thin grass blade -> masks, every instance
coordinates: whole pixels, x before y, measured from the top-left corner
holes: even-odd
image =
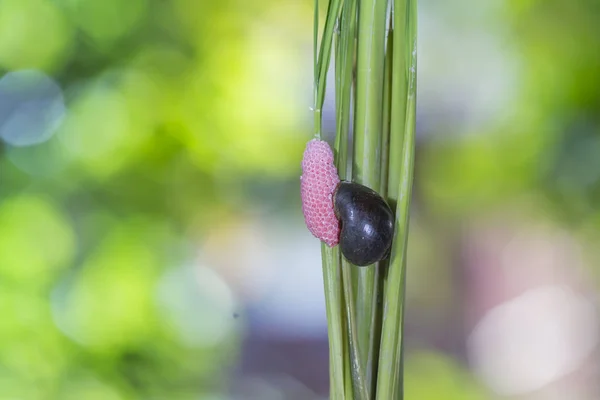
[[[345,350],[345,323],[343,317],[343,299],[339,257],[338,251],[330,248],[322,243],[321,252],[328,327],[330,365],[330,398],[344,400],[352,398],[346,395],[345,366],[348,362]],[[324,30],[320,44],[320,49],[317,54],[319,26],[318,17],[318,0],[315,3],[314,37],[315,73],[314,81],[315,93],[314,116],[315,136],[321,139],[322,121],[322,109],[325,96],[327,71],[330,63],[334,29],[337,20],[341,9],[342,0],[329,0]]]
[[[321,249],[322,255],[323,271],[326,305],[326,310],[328,325],[329,352],[330,360],[330,395],[331,399],[338,399],[342,400],[346,399],[345,393],[344,374],[344,322],[342,318],[342,278],[340,273],[339,258],[335,256],[334,250],[323,243]]]
[[[409,222],[409,214],[412,186],[414,163],[416,111],[416,69],[417,65],[416,50],[416,0],[395,0],[395,21],[401,20],[394,30],[394,43],[396,47],[396,37],[406,42],[407,46],[403,48],[394,47],[394,61],[396,61],[396,50],[402,51],[407,62],[400,66],[395,63],[393,80],[402,79],[406,84],[404,94],[399,91],[400,85],[394,85],[392,92],[392,108],[396,110],[396,105],[405,104],[405,121],[402,134],[403,138],[400,170],[397,189],[398,197],[396,212],[396,229],[387,279],[385,284],[384,311],[376,400],[403,399],[403,343],[404,307],[406,280],[406,264]],[[399,121],[392,125],[392,138],[400,133],[393,129],[399,129]],[[395,29],[402,24],[404,16],[404,35]],[[393,180],[390,169],[389,183]]]
[[[322,127],[322,109],[325,97],[327,78],[327,72],[329,68],[333,43],[334,30],[342,9],[343,0],[330,0],[328,6],[324,29],[320,44],[320,48],[317,61],[317,73],[315,77],[315,83],[316,89],[314,111],[315,135],[320,138]]]
[[[385,21],[387,6],[387,0],[363,0],[359,3],[358,14],[358,40],[354,142],[353,180],[379,192],[380,183],[382,114],[385,41]],[[355,270],[357,275],[357,296],[356,300],[358,333],[358,339],[364,368],[367,372],[367,387],[372,387],[373,367],[368,361],[376,358],[373,354],[373,333],[376,329],[377,283],[375,279],[377,264]]]

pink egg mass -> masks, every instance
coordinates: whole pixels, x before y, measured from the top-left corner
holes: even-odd
[[[302,208],[306,224],[311,233],[331,247],[337,245],[339,241],[340,224],[334,213],[333,200],[333,194],[340,181],[334,162],[333,152],[327,142],[317,139],[313,139],[307,143],[302,162],[301,190]]]

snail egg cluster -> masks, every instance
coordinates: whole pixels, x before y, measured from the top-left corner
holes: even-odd
[[[334,162],[334,155],[327,142],[316,139],[312,139],[307,145],[304,154],[302,164],[301,189],[302,209],[307,227],[311,233],[331,247],[338,245],[340,233],[340,224],[335,215],[333,204],[333,194],[340,181]]]

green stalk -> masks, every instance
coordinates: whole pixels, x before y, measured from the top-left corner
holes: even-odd
[[[347,386],[345,381],[347,358],[347,351],[345,351],[345,343],[342,295],[341,278],[339,258],[339,250],[330,248],[323,243],[321,247],[328,330],[330,365],[330,398],[343,400],[352,398],[346,395]],[[314,79],[314,114],[315,136],[321,139],[322,121],[322,109],[325,96],[327,71],[329,67],[335,25],[341,9],[342,0],[333,0],[329,2],[324,30],[320,45],[320,49],[317,54],[318,40],[318,0],[315,0],[314,41],[314,51],[315,61],[314,70],[315,74]]]
[[[352,371],[352,381],[354,393],[354,399],[359,400],[369,400],[371,397],[369,393],[369,389],[366,385],[364,371],[362,366],[361,357],[357,335],[358,331],[356,323],[356,312],[351,273],[353,266],[343,259],[341,260],[343,283],[344,299],[346,310],[346,314],[347,330]]]
[[[336,137],[334,149],[336,156],[336,163],[340,179],[344,180],[347,176],[347,166],[349,127],[350,123],[350,103],[353,80],[353,64],[355,53],[356,17],[357,0],[346,0],[343,7],[340,23],[339,38],[336,43]],[[336,248],[342,272],[342,282],[344,297],[346,332],[345,344],[348,352],[346,359],[348,363],[349,374],[346,378],[346,385],[351,384],[352,390],[352,399],[370,400],[365,383],[365,377],[360,359],[360,353],[357,338],[357,334],[355,302],[351,277],[351,268],[341,255],[337,246]]]
[[[384,281],[390,260],[386,259],[379,262],[375,271],[374,308],[372,319],[372,326],[370,337],[369,357],[367,361],[369,368],[367,378],[371,385],[370,389],[372,394],[372,398],[375,398],[376,388],[376,383],[378,371],[378,360],[380,349],[380,345],[383,311],[381,307],[384,293]],[[382,129],[381,158],[380,195],[385,198],[387,193],[389,162],[389,152],[391,101],[392,71],[392,46],[393,42],[391,32],[391,17],[390,20],[390,28],[387,35],[387,40],[385,56],[383,92]]]
[[[341,277],[339,265],[339,256],[335,258],[335,250],[322,243],[321,249],[322,255],[324,287],[325,288],[326,310],[328,325],[329,350],[330,362],[330,397],[333,399],[346,399],[345,393],[344,374],[344,334],[343,330],[345,326],[342,315],[342,298]]]
[[[355,399],[354,392],[355,394],[355,385],[353,381],[351,355],[350,344],[348,340],[344,340],[344,394],[346,399]],[[332,395],[330,398],[333,399],[339,398]],[[344,324],[346,324],[346,320],[344,318]]]
[[[413,0],[393,0],[392,67],[391,108],[393,112],[390,116],[390,147],[388,170],[388,184],[387,197],[390,204],[394,206],[397,204],[400,179],[402,168],[402,156],[399,152],[403,145],[406,120],[407,98],[407,83],[410,60],[408,57],[411,52],[406,50],[412,48],[413,39],[407,30],[408,24],[408,5]]]
[[[330,350],[331,399],[385,400],[403,398],[403,336],[404,302],[409,212],[414,162],[416,87],[416,0],[329,0],[322,38],[319,44],[318,15],[318,1],[315,2],[314,58],[315,90],[314,104],[315,136],[321,138],[322,108],[325,97],[326,79],[333,46],[335,55],[336,137],[334,147],[336,165],[342,180],[349,179],[348,168],[350,117],[354,106],[354,147],[352,157],[352,180],[378,191],[395,210],[395,235],[390,259],[365,268],[358,268],[349,264],[341,255],[338,247],[330,248],[322,244],[323,269]],[[391,18],[388,41],[385,45],[387,7],[392,1],[394,11]]]
[[[383,99],[382,93],[383,87],[385,47],[385,23],[387,0],[363,0],[359,3],[358,18],[358,47],[354,144],[353,177],[356,182],[367,186],[379,192],[381,159],[381,139]],[[374,366],[368,362],[374,360],[374,333],[376,329],[377,283],[375,278],[377,265],[357,269],[357,306],[358,340],[364,367],[367,372],[367,387],[372,387]]]
[[[389,25],[390,25],[387,36],[384,72],[383,102],[382,123],[381,167],[380,195],[385,198],[387,197],[389,170],[390,164],[390,135],[391,103],[392,78],[393,40],[393,29],[392,25],[393,17],[391,17]]]
[[[414,162],[416,106],[416,0],[395,0],[394,5],[394,67],[392,94],[392,109],[400,110],[401,105],[405,104],[404,115],[392,115],[391,128],[391,143],[401,135],[403,135],[401,161],[397,190],[398,198],[395,219],[396,227],[387,280],[385,285],[384,311],[376,399],[386,400],[391,399],[403,399],[403,334],[406,279],[406,266],[409,220],[409,212],[412,189]],[[405,64],[396,64],[397,52],[403,52]],[[389,187],[391,192],[395,178],[390,168]],[[403,128],[398,120],[403,117],[405,121]],[[401,46],[398,42],[403,39],[407,46]],[[404,81],[404,86],[398,83],[398,80]],[[390,161],[395,157],[390,157]]]
[[[321,39],[320,50],[318,54],[317,63],[315,67],[316,72],[315,79],[315,98],[314,113],[315,135],[319,138],[321,137],[322,123],[322,109],[324,102],[326,90],[327,72],[328,71],[331,57],[331,51],[333,40],[334,29],[340,14],[343,2],[342,0],[330,0],[327,12],[323,35]],[[318,11],[315,11],[315,19],[316,31],[314,32],[315,38],[318,36]],[[315,0],[315,8],[318,9],[318,0]]]
[[[357,0],[345,0],[343,7],[340,24],[340,39],[338,49],[336,53],[336,106],[340,105],[336,110],[336,139],[335,148],[338,156],[337,165],[339,175],[341,180],[347,179],[347,163],[350,121],[350,112],[353,82],[353,70],[356,48],[355,41],[357,21],[356,22]]]

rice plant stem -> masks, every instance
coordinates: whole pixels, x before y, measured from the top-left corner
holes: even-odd
[[[328,325],[329,351],[330,363],[330,395],[331,399],[342,400],[346,398],[345,393],[344,374],[344,333],[343,328],[345,324],[342,318],[342,279],[339,266],[339,257],[335,257],[335,251],[323,243],[321,248],[323,269],[323,274],[326,303],[326,310]]]
[[[345,348],[345,337],[344,332],[345,322],[343,318],[343,299],[339,257],[339,250],[330,248],[323,243],[321,249],[324,286],[328,327],[330,366],[330,398],[337,400],[344,400],[352,398],[347,396],[346,374],[347,352]],[[322,109],[325,96],[327,71],[329,66],[335,24],[341,10],[342,0],[329,0],[324,30],[321,40],[320,49],[317,54],[319,25],[318,18],[319,9],[317,0],[315,4],[314,37],[314,88],[315,92],[314,109],[315,136],[321,139],[322,121]]]
[[[367,400],[371,399],[369,389],[366,385],[364,371],[361,360],[361,356],[357,338],[357,329],[355,315],[356,315],[354,295],[351,279],[351,270],[353,266],[344,260],[341,260],[344,296],[344,302],[346,309],[347,332],[350,346],[349,346],[352,371],[352,378],[354,393],[354,399],[359,400]]]
[[[354,141],[353,177],[355,181],[378,191],[380,184],[381,141],[384,62],[385,48],[385,21],[387,6],[387,0],[363,0],[359,3],[358,14],[358,33],[356,99]],[[364,367],[367,372],[367,386],[371,388],[372,367],[367,361],[374,359],[372,352],[373,346],[372,335],[374,328],[374,321],[377,295],[376,291],[377,285],[375,279],[377,264],[368,267],[357,269],[357,310],[358,340]]]
[[[341,180],[347,179],[347,167],[351,97],[353,82],[353,64],[355,51],[356,19],[357,0],[345,0],[341,16],[339,34],[336,34],[336,95],[336,138],[334,148],[336,156],[336,163]],[[365,376],[362,366],[357,338],[355,301],[351,279],[351,267],[343,258],[336,247],[342,273],[342,285],[344,293],[343,301],[345,312],[344,318],[346,328],[345,347],[348,351],[345,355],[346,379],[346,385],[351,384],[352,398],[359,400],[370,400],[365,383]]]
[[[353,70],[356,46],[355,41],[357,20],[356,20],[357,0],[345,0],[341,16],[340,27],[341,36],[336,54],[336,107],[337,105],[336,126],[337,126],[335,148],[338,156],[337,165],[339,175],[341,180],[346,180],[348,175],[347,166],[348,147],[350,132],[351,98],[352,94],[353,78]]]
[[[381,171],[380,196],[387,198],[389,169],[390,165],[390,135],[391,103],[392,78],[393,42],[393,29],[392,25],[393,17],[393,13],[390,19],[386,47],[384,73],[383,102],[382,133],[381,158]]]
[[[327,72],[330,64],[334,30],[342,8],[343,0],[330,0],[327,11],[324,29],[320,44],[320,49],[318,53],[317,60],[315,80],[315,96],[314,113],[315,135],[317,138],[321,138],[322,124],[322,109],[324,102],[326,90]],[[315,13],[315,25],[318,25],[318,12]],[[318,7],[318,0],[315,5]]]
[[[416,108],[416,0],[395,0],[394,5],[395,9],[394,14],[395,23],[394,36],[406,40],[406,47],[402,48],[394,41],[394,63],[397,50],[404,52],[405,64],[394,64],[393,82],[398,79],[405,80],[405,86],[392,83],[392,108],[405,104],[401,162],[397,192],[398,196],[395,219],[396,229],[386,284],[383,308],[384,310],[376,400],[403,399],[403,336],[406,277],[406,267],[410,202],[411,198],[414,163]],[[401,124],[397,121],[391,125],[392,139],[399,134]],[[401,119],[402,115],[392,115],[392,123],[396,117]],[[390,169],[389,183],[393,180]],[[403,86],[405,91],[400,91]]]
[[[407,25],[407,3],[413,0],[393,0],[392,18],[393,22],[392,47],[392,59],[391,108],[392,112],[390,116],[390,135],[387,194],[388,201],[393,205],[397,204],[400,179],[400,175],[402,171],[402,157],[401,150],[403,145],[406,120],[407,100],[407,85],[409,66],[408,68],[407,49],[413,47],[408,43],[413,39],[408,36]]]

